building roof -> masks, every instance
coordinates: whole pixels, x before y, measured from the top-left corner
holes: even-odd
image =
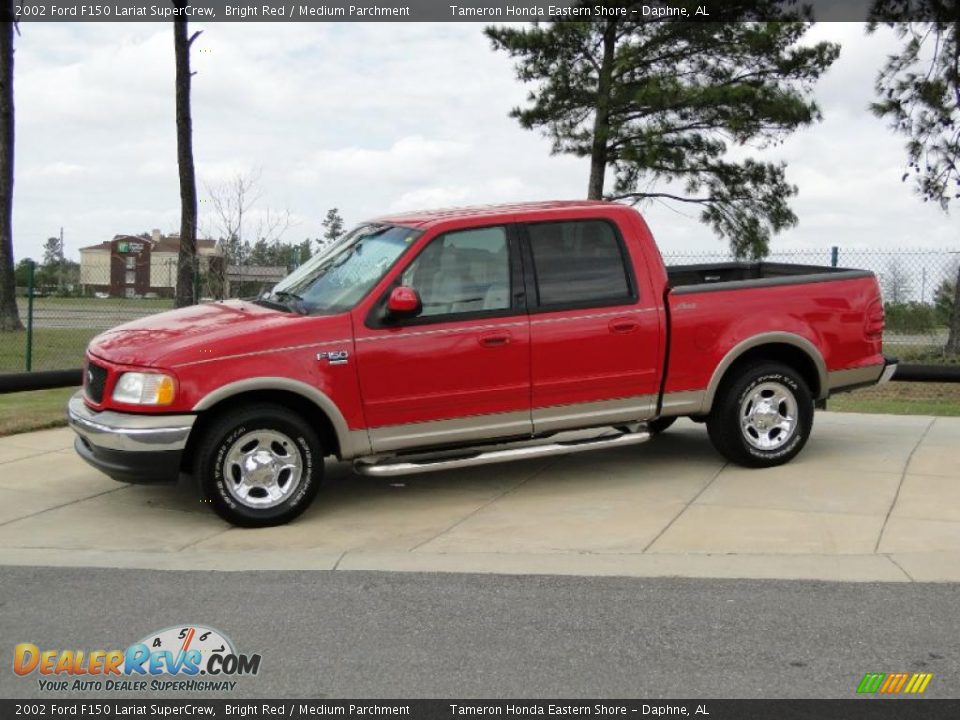
[[[229,281],[276,281],[282,279],[288,275],[290,271],[287,267],[281,266],[236,266],[232,265],[227,268],[226,276]]]
[[[598,206],[609,206],[613,203],[601,201],[579,200],[570,201],[545,201],[475,206],[447,208],[400,213],[377,218],[373,221],[416,227],[427,226],[451,220],[469,218],[501,217],[522,214],[527,215],[559,210],[573,210],[594,208]]]
[[[153,243],[152,252],[179,252],[180,241],[179,237],[162,237],[159,242]],[[198,250],[209,249],[214,249],[216,246],[216,241],[209,239],[203,239],[197,238],[196,245]]]
[[[118,234],[112,240],[93,245],[80,248],[80,252],[99,250],[110,251],[112,243],[118,240],[125,240],[146,243],[150,243],[152,252],[179,252],[179,236],[162,236],[158,241],[142,236]],[[197,238],[197,249],[213,250],[217,244],[215,240]]]

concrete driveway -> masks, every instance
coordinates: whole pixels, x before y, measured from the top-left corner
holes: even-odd
[[[387,480],[354,476],[346,464],[328,463],[326,482],[315,503],[300,519],[285,527],[256,530],[234,529],[215,516],[188,487],[145,487],[117,484],[86,465],[72,451],[72,433],[67,428],[0,438],[0,564],[230,570],[319,569],[483,572],[537,574],[783,578],[895,582],[960,580],[960,418],[818,413],[813,437],[800,457],[785,467],[760,471],[728,465],[712,450],[703,427],[685,420],[644,446]]]

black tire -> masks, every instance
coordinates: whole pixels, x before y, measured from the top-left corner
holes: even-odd
[[[665,431],[673,425],[676,421],[678,417],[661,417],[647,423],[648,430],[653,437]]]
[[[267,403],[259,403],[229,411],[215,419],[203,434],[194,461],[194,474],[202,494],[218,515],[232,524],[242,527],[264,527],[285,524],[300,515],[310,504],[318,492],[323,472],[323,451],[317,434],[301,416],[281,406]],[[249,469],[249,481],[244,485],[251,488],[243,501],[239,481]],[[249,457],[252,452],[257,456],[248,463],[237,462],[241,456]],[[280,498],[270,498],[267,484]],[[292,467],[299,465],[299,472]]]
[[[721,385],[707,421],[708,434],[713,445],[726,459],[743,466],[757,468],[777,466],[788,462],[802,450],[809,438],[813,425],[814,405],[810,390],[801,375],[793,369],[780,363],[763,362],[745,366],[737,371]],[[790,430],[782,430],[781,423],[788,424],[790,397],[795,405],[795,421]],[[749,419],[747,426],[741,423],[741,416]]]

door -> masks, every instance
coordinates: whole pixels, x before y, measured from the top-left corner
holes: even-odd
[[[443,233],[430,241],[406,267],[395,284],[414,288],[422,300],[422,311],[415,317],[399,320],[383,319],[387,292],[364,323],[356,323],[356,348],[364,411],[374,452],[469,442],[530,433],[530,341],[516,232],[503,225]]]
[[[638,286],[624,241],[615,225],[607,221],[590,219],[530,224],[524,227],[524,253],[531,270],[527,274],[528,284],[534,288],[531,306],[532,421],[536,433],[645,419],[654,415],[659,387],[660,327],[652,293]]]

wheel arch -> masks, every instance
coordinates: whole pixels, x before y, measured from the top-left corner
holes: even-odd
[[[287,378],[275,377],[264,377],[237,381],[223,386],[203,397],[192,409],[198,416],[187,442],[182,463],[184,468],[190,467],[193,450],[213,418],[236,406],[253,402],[270,402],[282,405],[298,412],[318,431],[325,448],[342,460],[369,453],[369,441],[366,431],[350,430],[345,419],[337,406],[325,393],[305,383]]]
[[[799,372],[807,383],[815,400],[823,399],[829,393],[829,385],[826,364],[818,348],[809,340],[793,333],[777,332],[761,334],[744,340],[728,351],[713,373],[704,396],[701,412],[706,414],[711,411],[717,393],[723,382],[739,367],[749,362],[764,360],[782,362]]]

